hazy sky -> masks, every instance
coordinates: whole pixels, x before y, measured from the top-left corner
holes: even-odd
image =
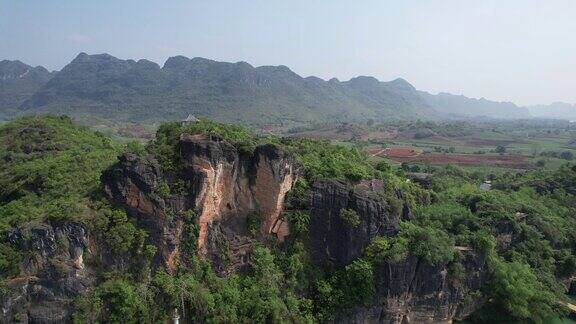
[[[358,0],[354,1],[322,0],[257,1],[245,0],[213,1],[83,0],[0,0],[0,59],[19,59],[31,65],[42,65],[50,69],[60,69],[81,51],[93,54],[105,52],[121,58],[146,58],[162,64],[167,57],[177,55],[198,56],[225,61],[246,61],[254,65],[286,65],[299,74],[305,76],[314,75],[327,79],[334,77],[345,80],[358,75],[372,75],[383,81],[403,77],[420,89],[435,93],[441,91],[525,104],[548,103],[555,101],[576,102],[576,0]]]

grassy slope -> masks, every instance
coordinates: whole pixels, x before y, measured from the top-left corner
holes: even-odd
[[[67,117],[43,116],[45,117],[27,117],[15,120],[0,127],[0,230],[5,230],[12,226],[29,221],[39,221],[49,218],[55,219],[73,217],[86,211],[87,198],[99,185],[99,177],[102,170],[114,161],[119,147],[102,135],[76,125]]]

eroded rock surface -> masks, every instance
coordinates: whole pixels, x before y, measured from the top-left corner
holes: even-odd
[[[126,208],[132,216],[151,231],[151,237],[159,248],[157,258],[170,271],[174,271],[179,258],[183,221],[181,217],[167,217],[167,213],[178,215],[190,210],[196,211],[199,230],[197,245],[199,257],[211,259],[220,273],[225,273],[242,265],[250,240],[247,234],[247,223],[249,216],[260,219],[262,235],[273,234],[280,240],[290,233],[280,219],[285,196],[296,179],[296,171],[289,157],[272,145],[259,146],[252,154],[240,152],[235,146],[217,137],[201,135],[182,135],[179,142],[181,165],[181,172],[164,176],[156,162],[124,154],[116,165],[105,172],[102,178],[107,196],[117,204]],[[164,180],[168,183],[179,181],[191,184],[185,192],[163,197],[158,196],[158,188]]]
[[[70,222],[62,224],[41,224],[29,225],[11,230],[8,236],[9,242],[23,252],[24,257],[20,265],[21,276],[7,282],[9,294],[2,299],[2,313],[0,317],[0,322],[7,323],[16,320],[25,323],[63,323],[70,315],[72,298],[81,294],[89,287],[93,285],[94,277],[85,267],[83,256],[87,251],[88,238],[85,228],[79,224]]]
[[[374,270],[375,290],[374,298],[369,306],[359,308],[338,317],[334,322],[359,323],[425,323],[448,322],[454,319],[464,319],[484,303],[478,291],[488,280],[487,268],[483,257],[471,251],[460,251],[458,256],[463,267],[461,274],[454,274],[449,264],[432,265],[417,257],[409,255],[399,262],[392,262],[376,265]],[[375,236],[390,237],[395,235],[399,228],[399,220],[411,214],[405,205],[399,209],[393,199],[386,199],[382,193],[385,189],[386,183],[374,180],[360,183],[354,186],[334,181],[318,182],[312,186],[310,236],[313,258],[317,263],[341,267],[361,256],[365,248]],[[355,210],[360,218],[360,224],[352,228],[341,219],[340,211],[345,208]],[[403,194],[394,191],[394,196],[399,199]]]

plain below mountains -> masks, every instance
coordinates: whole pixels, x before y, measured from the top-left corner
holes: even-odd
[[[529,118],[528,111],[511,103],[503,103],[446,94],[434,95],[417,90],[404,79],[382,82],[372,77],[360,76],[344,82],[334,79],[326,81],[316,77],[302,77],[284,66],[268,66],[254,67],[244,62],[228,63],[199,58],[190,59],[180,56],[168,58],[163,67],[148,60],[122,60],[107,54],[91,55],[81,53],[60,71],[52,73],[41,67],[30,67],[18,61],[1,61],[0,66],[0,118],[9,118],[16,115],[30,113],[47,113],[66,114],[77,117],[91,116],[111,120],[144,123],[183,118],[190,114],[222,121],[256,125],[272,124],[289,125],[313,122],[362,122],[373,120],[439,119],[455,117]]]

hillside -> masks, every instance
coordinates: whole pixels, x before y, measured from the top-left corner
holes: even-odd
[[[529,106],[528,108],[530,112],[534,117],[547,118],[561,119],[568,120],[576,120],[576,104],[571,104],[559,102],[556,102],[549,105],[541,105]]]
[[[487,175],[448,167],[433,172],[426,187],[407,181],[402,170],[394,170],[386,163],[371,164],[355,147],[335,146],[326,141],[255,136],[242,127],[203,120],[187,124],[176,122],[161,125],[154,140],[145,146],[131,142],[114,162],[118,147],[106,137],[73,124],[69,118],[47,116],[21,118],[0,127],[0,189],[0,302],[3,306],[1,322],[167,322],[177,307],[182,322],[279,323],[365,322],[416,323],[471,319],[477,322],[540,322],[563,314],[562,302],[570,301],[566,293],[574,292],[576,269],[574,247],[576,166],[567,165],[552,173],[545,170],[505,175],[494,181],[492,191],[478,188]]]
[[[428,104],[438,112],[449,117],[461,118],[464,117],[481,117],[501,119],[519,119],[530,118],[530,112],[524,107],[519,107],[510,102],[494,102],[483,98],[479,99],[469,98],[462,95],[454,95],[447,93],[440,93],[435,96],[423,91],[419,94]]]
[[[31,96],[54,75],[41,66],[33,67],[25,64],[19,61],[14,61],[4,60],[0,62],[0,120],[11,117],[16,112],[18,107],[27,99]]]
[[[0,231],[5,231],[13,225],[23,222],[39,222],[49,219],[56,220],[68,218],[70,213],[82,214],[86,209],[86,203],[89,195],[98,188],[98,178],[101,171],[114,160],[117,153],[118,146],[104,136],[74,124],[70,118],[49,116],[41,118],[29,117],[18,119],[0,127]]]
[[[190,113],[219,120],[255,124],[302,122],[317,120],[366,120],[372,118],[431,118],[433,114],[411,86],[400,86],[395,82],[380,82],[372,78],[358,78],[345,82],[332,81],[327,82],[317,78],[303,78],[283,66],[265,66],[256,68],[244,62],[234,63],[217,62],[201,58],[189,59],[181,56],[169,58],[161,69],[157,64],[147,61],[121,60],[106,54],[98,55],[80,54],[55,77],[23,104],[22,109],[26,111],[93,115],[131,121],[144,121],[183,118]]]
[[[168,58],[163,67],[146,60],[122,60],[106,54],[92,55],[81,53],[48,82],[21,104],[19,113],[63,113],[74,116],[94,116],[117,121],[146,122],[181,119],[190,114],[222,121],[235,122],[250,125],[266,125],[270,124],[290,126],[311,122],[365,122],[369,120],[392,120],[439,119],[455,116],[489,116],[499,118],[527,117],[524,112],[513,104],[471,99],[443,94],[436,96],[420,92],[402,78],[389,82],[382,82],[372,77],[359,76],[348,81],[331,80],[327,81],[314,77],[303,78],[284,66],[268,66],[254,67],[245,62],[231,63],[219,62],[201,58],[190,59],[180,56]]]

